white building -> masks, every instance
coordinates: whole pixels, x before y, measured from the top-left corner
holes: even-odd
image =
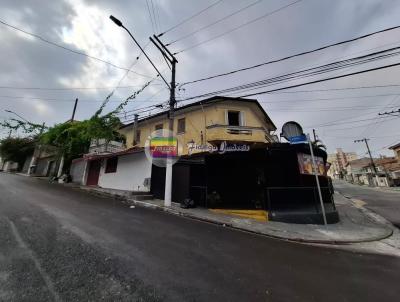
[[[152,166],[151,162],[147,158],[142,148],[131,148],[126,150],[118,152],[106,154],[86,154],[83,158],[77,159],[72,162],[70,172],[73,182],[79,183],[84,185],[95,186],[102,188],[140,192],[149,192]]]

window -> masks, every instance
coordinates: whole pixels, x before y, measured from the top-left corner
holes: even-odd
[[[180,118],[182,119],[178,119],[178,127],[177,132],[180,133],[184,133],[185,131],[185,118]]]
[[[110,157],[112,158],[108,158],[106,164],[105,173],[115,173],[117,170],[118,161],[118,157]]]
[[[163,129],[163,124],[158,124],[155,126],[155,130],[159,130]]]
[[[139,143],[140,142],[140,138],[141,134],[140,130],[137,130],[136,133],[136,138],[135,139],[136,143]]]
[[[239,126],[241,125],[240,120],[240,112],[238,111],[228,111],[227,115],[228,123],[229,126]]]

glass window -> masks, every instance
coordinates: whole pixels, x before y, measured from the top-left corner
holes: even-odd
[[[177,132],[180,133],[184,133],[185,131],[185,118],[180,118],[182,119],[178,119],[178,127]]]
[[[155,130],[159,130],[163,129],[163,124],[158,124],[155,126]]]

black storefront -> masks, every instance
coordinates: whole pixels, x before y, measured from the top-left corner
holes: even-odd
[[[321,208],[314,175],[301,174],[297,157],[298,153],[309,154],[308,144],[292,145],[285,143],[275,143],[245,152],[234,152],[221,154],[215,153],[204,153],[182,158],[173,166],[173,182],[172,201],[181,202],[187,198],[194,200],[197,206],[212,208],[251,209],[264,209],[268,211],[269,219],[275,221],[302,223],[322,223]],[[319,176],[320,185],[324,203],[327,214],[328,222],[333,223],[338,221],[338,214],[334,205],[333,191],[326,176]],[[158,198],[163,199],[164,195],[165,175],[165,169],[153,166],[151,191]],[[321,157],[326,164],[327,153],[320,149],[314,149],[315,157]]]

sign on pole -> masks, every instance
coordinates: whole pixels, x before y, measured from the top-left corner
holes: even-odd
[[[327,221],[326,216],[325,209],[322,196],[319,180],[318,176],[318,172],[316,163],[315,159],[312,145],[309,134],[307,134],[307,138],[310,150],[312,161],[313,169],[316,180],[317,187],[320,201],[323,218],[324,224],[327,225]]]

